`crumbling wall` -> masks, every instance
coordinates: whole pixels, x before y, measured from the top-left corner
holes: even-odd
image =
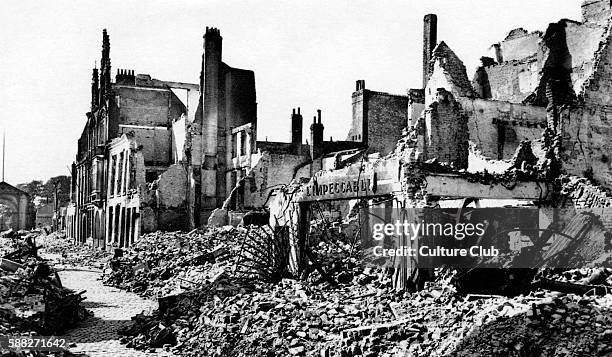
[[[492,99],[520,103],[536,90],[542,76],[542,72],[550,53],[540,31],[529,33],[522,29],[516,29],[511,32],[506,39],[498,45],[500,49],[496,56],[497,64],[484,66],[490,85]],[[592,65],[594,54],[602,37],[605,28],[602,24],[594,23],[588,23],[584,24],[574,21],[564,19],[553,25],[563,26],[564,42],[563,47],[567,47],[570,56],[571,80],[575,92],[579,93],[582,85],[592,72]],[[545,96],[542,92],[540,100]]]
[[[417,122],[425,108],[425,93],[424,89],[410,89],[408,97],[409,97],[408,108],[408,121],[407,126],[414,126]]]
[[[609,0],[585,0],[581,6],[582,17],[582,21],[586,23],[597,24],[602,24],[606,22],[612,13],[612,8],[611,4]]]
[[[119,124],[151,126],[167,126],[171,119],[179,118],[182,113],[186,113],[186,109],[180,100],[169,89],[154,88],[141,88],[135,87],[117,86],[115,90],[117,94],[117,105],[120,111]]]
[[[506,62],[520,60],[536,55],[539,48],[539,44],[542,34],[540,31],[535,31],[531,33],[522,28],[518,28],[510,31],[506,38],[500,43],[502,59]]]
[[[567,46],[572,58],[572,72],[571,77],[574,87],[575,93],[580,93],[584,81],[589,78],[593,71],[593,62],[594,56],[605,32],[605,27],[588,24],[581,24],[574,22],[566,22],[566,29],[565,27]]]
[[[563,193],[567,199],[571,201],[571,205],[579,212],[589,212],[594,214],[600,219],[607,230],[612,230],[612,197],[609,192],[598,186],[591,184],[587,179],[574,177],[569,177],[564,184]]]
[[[468,117],[468,124],[469,140],[483,156],[494,159],[510,159],[520,143],[524,140],[534,141],[539,139],[546,125],[546,108],[499,101],[470,98],[459,98],[463,111]]]
[[[561,124],[564,133],[563,140],[563,150],[564,168],[566,172],[579,176],[590,176],[606,187],[612,188],[612,168],[610,158],[612,150],[612,84],[612,59],[611,34],[608,30],[595,55],[593,74],[585,81],[583,89],[583,104],[572,110],[566,110],[561,113]]]
[[[531,57],[519,61],[515,60],[492,66],[488,66],[484,68],[486,72],[489,82],[491,94],[491,99],[516,103],[520,103],[532,92],[536,89],[539,83],[539,66],[535,57]]]
[[[184,167],[179,164],[174,164],[161,174],[156,182],[157,186],[156,192],[157,194],[157,202],[159,206],[172,207],[179,207],[185,203],[185,196],[187,180],[187,176]]]
[[[460,104],[456,101],[451,93],[440,87],[437,92],[436,101],[430,104],[429,108],[425,112],[426,142],[425,147],[426,159],[436,158],[441,162],[452,164],[455,168],[460,169],[467,168],[468,164],[468,132],[467,117],[462,113]]]
[[[172,151],[172,139],[171,130],[165,128],[145,127],[128,127],[120,126],[119,135],[126,134],[132,135],[134,139],[142,148],[142,152],[147,165],[168,165],[171,163]]]
[[[187,207],[188,203],[188,175],[182,164],[174,164],[161,174],[155,183],[157,222],[158,228],[164,230],[185,230],[189,227],[189,223]]]
[[[149,233],[154,232],[158,230],[157,217],[156,213],[152,207],[141,207],[140,211],[141,227],[143,233]]]
[[[272,153],[265,151],[252,156],[252,167],[250,173],[251,180],[249,185],[249,189],[245,193],[245,206],[254,208],[263,207],[272,191],[282,186],[290,184],[294,178],[307,177],[312,176],[310,160],[306,157],[297,155]]]
[[[437,89],[443,88],[452,93],[455,98],[464,97],[474,97],[474,92],[470,80],[468,79],[466,69],[463,63],[449,47],[444,42],[440,42],[434,51],[434,55],[430,63],[433,68],[427,85],[425,91],[425,105],[427,106],[437,100]]]

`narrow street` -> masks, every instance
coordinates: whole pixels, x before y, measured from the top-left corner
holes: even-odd
[[[127,357],[152,356],[175,356],[171,353],[159,349],[155,352],[139,351],[126,347],[119,342],[119,336],[116,331],[130,322],[130,317],[144,310],[150,311],[156,308],[156,302],[140,298],[135,294],[127,292],[111,287],[104,286],[99,278],[101,274],[93,271],[66,270],[59,273],[62,280],[63,285],[76,291],[86,290],[86,299],[83,303],[86,308],[93,312],[93,316],[83,322],[81,326],[66,333],[67,343],[75,343],[76,347],[69,348],[72,352],[84,354],[93,357],[110,357],[123,356]]]

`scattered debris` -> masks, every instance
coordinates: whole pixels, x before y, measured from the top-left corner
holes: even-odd
[[[69,289],[62,287],[61,282],[56,272],[44,261],[38,256],[33,240],[37,234],[12,234],[9,239],[5,234],[3,240],[10,239],[15,250],[4,255],[17,259],[17,261],[5,258],[0,258],[0,334],[33,332],[37,334],[48,335],[57,335],[76,325],[80,321],[87,317],[88,313],[81,305],[83,292],[76,293]]]

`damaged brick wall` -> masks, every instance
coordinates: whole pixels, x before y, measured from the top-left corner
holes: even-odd
[[[308,157],[289,154],[276,154],[265,151],[253,156],[253,163],[249,175],[251,179],[245,191],[245,198],[244,207],[261,208],[268,201],[270,193],[274,190],[291,183],[294,178],[309,177],[313,174],[312,166]]]
[[[575,92],[579,93],[585,80],[587,80],[593,71],[593,64],[594,54],[597,49],[605,32],[605,27],[596,25],[582,24],[570,21],[566,21],[565,34],[568,48],[571,55],[572,65],[572,71],[571,76]]]
[[[138,144],[142,146],[142,151],[147,165],[169,165],[172,161],[172,134],[171,129],[155,127],[142,127],[138,128],[130,127],[122,127],[120,124],[119,134],[130,134]]]
[[[542,33],[538,31],[528,34],[522,29],[512,30],[505,40],[498,44],[499,49],[497,64],[484,66],[491,86],[492,99],[508,101],[515,103],[521,102],[527,98],[531,92],[535,91],[540,83],[542,72],[550,53],[547,43],[541,39]],[[576,92],[578,92],[584,80],[589,77],[592,72],[592,64],[593,54],[596,50],[605,29],[603,25],[595,23],[588,23],[584,24],[574,21],[564,19],[552,26],[562,26],[564,30],[564,45],[566,45],[570,55],[571,81]],[[541,103],[544,97],[540,97]]]
[[[535,31],[530,33],[522,28],[516,28],[518,29],[511,30],[505,39],[500,44],[502,57],[504,62],[517,61],[525,59],[533,56],[538,52],[540,39],[542,35],[542,31]]]
[[[161,174],[155,183],[155,187],[157,222],[158,229],[165,230],[187,230],[189,227],[189,223],[187,207],[188,203],[188,176],[185,168],[180,164],[174,164]]]
[[[608,188],[612,188],[612,168],[610,160],[610,152],[612,152],[612,98],[612,62],[611,33],[609,28],[599,45],[599,47],[594,56],[593,73],[584,83],[582,95],[583,101],[574,109],[561,112],[561,125],[564,133],[563,140],[563,150],[564,168],[566,172],[580,176],[586,175],[591,177],[601,184]]]
[[[582,5],[581,8],[583,22],[588,23],[601,24],[606,22],[612,13],[612,5],[609,0],[585,0]]]
[[[609,230],[612,229],[612,195],[602,188],[592,184],[587,179],[572,177],[565,182],[563,191],[564,197],[570,200],[573,207],[579,211],[587,211],[596,215],[602,222],[605,228]]]
[[[539,77],[539,66],[534,56],[527,59],[511,61],[496,65],[484,67],[488,78],[491,91],[491,99],[516,103],[520,103],[532,92],[537,88]]]
[[[169,89],[161,88],[144,88],[118,85],[114,87],[116,94],[117,105],[120,111],[119,124],[154,126],[168,126],[171,119],[179,118],[181,114],[185,113],[186,109],[183,103]]]
[[[359,87],[359,85],[365,85],[363,81],[358,81],[358,86],[359,90],[353,93],[352,98],[352,125],[347,136],[347,140],[367,143],[370,152],[378,152],[385,155],[393,151],[397,142],[401,137],[401,130],[406,127],[407,120],[408,96],[396,95],[368,90],[364,88]]]
[[[368,151],[373,153],[376,152],[385,155],[392,152],[401,136],[401,131],[406,127],[407,115],[408,97],[378,92],[368,91],[367,118],[366,120],[368,133]]]
[[[500,101],[466,98],[458,98],[465,114],[469,117],[468,122],[469,139],[483,156],[494,159],[510,159],[520,143],[524,140],[534,141],[539,139],[546,125],[545,120],[545,109],[541,107],[531,106]]]
[[[437,88],[444,88],[453,94],[455,98],[462,97],[474,97],[474,92],[471,83],[467,76],[465,65],[449,47],[442,41],[438,45],[434,51],[434,55],[430,63],[432,67],[432,72],[425,90],[425,104],[428,105],[436,100],[437,92]]]
[[[462,113],[461,107],[452,94],[441,87],[437,92],[436,101],[429,106],[425,113],[426,140],[425,147],[426,159],[436,158],[441,162],[449,163],[458,169],[463,169],[468,167],[468,119],[466,115]]]

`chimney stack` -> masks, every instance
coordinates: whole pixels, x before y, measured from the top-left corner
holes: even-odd
[[[432,53],[435,48],[437,44],[437,16],[434,14],[427,14],[424,18],[423,46],[423,88],[425,88],[428,82],[429,78],[431,74],[430,67],[429,63],[432,57]]]
[[[356,83],[356,91],[365,90],[365,80],[357,80]]]
[[[313,160],[317,158],[322,154],[323,150],[323,139],[324,127],[321,121],[321,110],[317,110],[317,116],[313,116],[313,123],[310,128],[311,133],[310,138],[310,147],[311,157]]]
[[[295,145],[301,145],[302,141],[302,137],[303,119],[300,113],[300,109],[298,106],[296,114],[296,110],[294,107],[291,117],[291,143]]]

